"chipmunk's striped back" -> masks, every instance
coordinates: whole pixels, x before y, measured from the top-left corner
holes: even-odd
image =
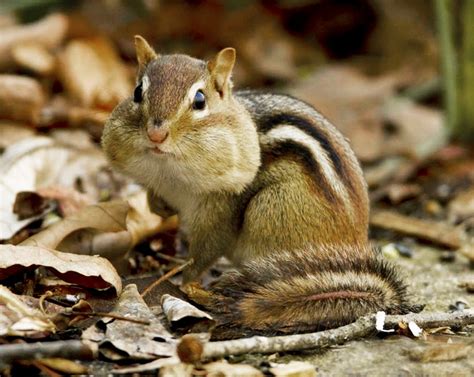
[[[263,161],[274,160],[274,157],[297,156],[314,178],[315,185],[319,187],[325,198],[332,204],[342,206],[348,215],[355,217],[361,213],[368,213],[368,207],[367,188],[358,162],[347,141],[333,125],[312,107],[301,101],[286,95],[267,94],[250,91],[237,92],[237,96],[244,104],[249,111],[257,126],[260,137]],[[353,220],[360,222],[360,217]]]
[[[309,226],[314,228],[315,240],[326,244],[357,243],[364,244],[367,240],[368,214],[368,202],[367,189],[360,166],[347,141],[335,127],[310,105],[286,95],[267,94],[250,91],[236,92],[238,99],[250,113],[256,125],[259,135],[262,165],[260,169],[265,175],[273,165],[293,163],[292,167],[286,166],[284,170],[302,168],[304,177],[311,177],[310,190],[317,198],[316,204],[307,198],[295,199],[290,205],[295,208],[299,205],[303,208],[312,206],[314,212],[324,213],[329,219],[311,215],[301,221],[307,220]],[[326,229],[323,223],[329,220],[336,225],[328,225]],[[290,211],[286,211],[285,216],[292,211]],[[305,211],[300,211],[301,216]],[[293,221],[299,221],[296,217]],[[344,228],[344,234],[340,233]]]

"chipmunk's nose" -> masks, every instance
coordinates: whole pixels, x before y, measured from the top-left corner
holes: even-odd
[[[147,128],[147,133],[149,138],[152,142],[160,144],[164,142],[168,136],[169,132],[167,128],[163,127],[161,127],[162,122],[160,121],[155,121],[152,126]]]

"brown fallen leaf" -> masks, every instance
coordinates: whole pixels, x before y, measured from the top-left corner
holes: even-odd
[[[3,70],[13,64],[14,60],[12,52],[13,48],[18,45],[24,43],[31,43],[42,46],[51,50],[59,46],[62,42],[66,34],[68,26],[68,20],[66,16],[61,14],[55,13],[48,16],[34,23],[23,25],[17,25],[7,28],[3,28],[1,32],[2,36],[0,40],[0,70]]]
[[[26,122],[36,124],[39,120],[40,116],[40,112],[45,103],[46,97],[41,86],[35,79],[24,76],[4,74],[0,74],[0,118]]]
[[[93,199],[88,195],[80,192],[72,188],[65,187],[59,186],[52,186],[48,187],[40,188],[35,192],[45,199],[49,199],[57,201],[59,207],[60,215],[65,217],[73,215],[77,213],[82,209],[88,206],[93,204]]]
[[[392,98],[384,104],[382,111],[383,115],[383,120],[391,125],[394,129],[391,137],[386,138],[384,145],[385,153],[395,155],[407,155],[419,160],[424,160],[433,155],[445,145],[447,141],[447,136],[443,122],[443,116],[441,111],[417,104],[406,98]]]
[[[472,355],[473,349],[472,345],[462,343],[458,343],[450,344],[434,344],[428,345],[424,347],[419,347],[408,351],[408,354],[411,360],[418,361],[423,363],[428,362],[451,361],[460,359],[465,358],[469,355]]]
[[[68,375],[72,375],[85,374],[88,372],[88,368],[84,365],[82,365],[75,361],[62,358],[44,358],[38,361],[38,362],[46,366],[51,369]]]
[[[61,79],[70,95],[82,105],[88,107],[99,107],[108,109],[112,109],[119,102],[131,94],[132,88],[132,81],[115,48],[109,40],[101,37],[95,38],[74,40],[68,43],[59,58],[59,70]]]
[[[161,303],[163,311],[172,327],[176,329],[187,329],[191,328],[191,332],[208,332],[215,324],[215,322],[211,315],[199,309],[190,303],[179,298],[174,297],[168,294],[162,295]]]
[[[54,224],[37,234],[22,242],[23,245],[43,246],[77,254],[99,255],[108,259],[120,270],[126,269],[125,255],[132,247],[159,232],[165,232],[178,226],[176,216],[164,220],[149,210],[146,198],[146,193],[142,191],[123,200],[100,203],[86,207],[68,217]]]
[[[92,196],[97,201],[99,194],[93,179],[97,173],[105,164],[105,159],[101,151],[96,146],[82,149],[59,143],[48,137],[32,137],[10,146],[0,158],[0,209],[0,240],[9,239],[18,231],[35,219],[19,220],[12,210],[18,192],[25,191],[35,191],[43,187],[60,186],[64,187],[75,188],[79,179],[83,184],[84,192]]]
[[[448,218],[451,223],[457,223],[465,220],[469,218],[474,218],[474,187],[472,187],[458,194],[454,199],[449,202],[448,207]]]
[[[40,75],[45,76],[50,75],[54,71],[56,62],[54,57],[45,46],[35,43],[28,42],[24,43],[21,43],[14,46],[11,52],[14,60],[16,64],[23,68],[25,68]]]
[[[102,319],[99,326],[94,325],[83,332],[82,338],[87,341],[95,344],[99,344],[99,349],[102,354],[109,359],[113,360],[134,359],[154,359],[159,356],[162,357],[172,356],[175,354],[176,342],[160,321],[150,310],[139,294],[135,284],[129,284],[124,289],[114,309],[111,313],[119,316],[132,318],[136,320],[141,320],[149,322],[148,325],[107,318]]]
[[[203,369],[209,374],[206,375],[211,376],[234,377],[242,376],[253,377],[262,377],[265,375],[260,371],[251,365],[241,364],[230,364],[225,360],[217,361],[203,365]]]
[[[177,229],[178,225],[177,215],[164,219],[150,211],[147,200],[146,193],[142,191],[125,198],[129,205],[130,209],[127,215],[126,226],[131,236],[132,246],[137,245],[137,244],[159,232],[164,232]]]
[[[281,377],[291,377],[295,376],[302,377],[316,377],[316,368],[311,364],[307,362],[297,361],[291,361],[287,364],[282,364],[272,363],[271,366],[270,371],[274,376]]]
[[[77,213],[62,220],[52,225],[48,228],[22,242],[21,246],[36,246],[54,249],[71,233],[80,229],[89,228],[96,229],[105,232],[117,232],[126,230],[126,218],[129,208],[127,203],[123,201],[118,200],[116,201],[101,203],[86,207]]]
[[[47,314],[42,313],[41,311],[25,302],[22,296],[16,295],[4,286],[0,285],[0,336],[43,337],[55,332],[56,328],[54,324],[50,319]]]
[[[107,289],[113,287],[116,293],[120,294],[122,287],[121,280],[115,269],[109,261],[103,258],[96,256],[88,256],[66,253],[42,247],[29,246],[0,245],[0,281],[10,276],[18,274],[28,269],[35,269],[39,267],[44,267],[65,281],[89,288],[100,289]]]

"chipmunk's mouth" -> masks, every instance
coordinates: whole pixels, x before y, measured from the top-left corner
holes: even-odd
[[[156,145],[154,146],[150,146],[148,149],[151,154],[160,156],[163,155],[168,155],[171,153],[164,151],[157,146]]]

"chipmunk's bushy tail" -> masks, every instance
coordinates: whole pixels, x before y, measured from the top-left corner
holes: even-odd
[[[362,316],[382,310],[394,314],[407,312],[409,308],[405,286],[394,267],[376,255],[375,251],[365,247],[349,250],[333,249],[327,247],[322,250],[306,251],[287,253],[278,253],[273,257],[264,257],[248,263],[237,271],[224,274],[214,286],[213,290],[221,299],[216,302],[218,311],[228,312],[230,323],[262,333],[295,332],[315,331],[319,329],[336,327],[350,323]],[[333,258],[326,258],[333,253]]]

